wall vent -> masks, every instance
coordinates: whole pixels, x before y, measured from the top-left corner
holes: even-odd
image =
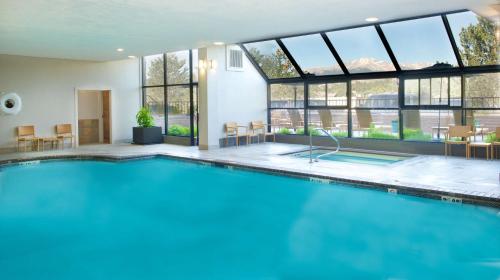
[[[387,192],[393,194],[398,194],[398,190],[394,188],[389,188],[388,187]]]
[[[226,67],[228,71],[243,71],[243,52],[239,46],[235,45],[230,45],[226,46]]]
[[[36,161],[32,161],[20,162],[19,165],[23,166],[27,166],[36,165],[40,164],[40,160],[34,160]]]

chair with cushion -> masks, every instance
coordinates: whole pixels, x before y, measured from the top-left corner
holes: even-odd
[[[72,125],[70,124],[59,124],[57,125],[56,126],[56,133],[57,139],[59,139],[62,143],[62,148],[64,148],[65,141],[66,139],[70,139],[71,145],[72,148],[73,146],[75,136],[72,134]]]
[[[34,146],[39,144],[38,143],[38,139],[35,135],[35,127],[32,125],[29,125],[25,126],[18,126],[17,129],[17,151],[21,151],[21,143],[23,143],[24,148],[24,152],[28,151],[27,150],[28,144],[29,142],[31,145],[31,150],[34,150]]]
[[[465,145],[466,157],[467,159],[470,158],[470,152],[469,147],[470,141],[470,137],[473,136],[473,131],[471,126],[468,125],[464,126],[450,126],[448,130],[445,135],[445,157],[449,154],[451,155],[451,149],[452,145]]]

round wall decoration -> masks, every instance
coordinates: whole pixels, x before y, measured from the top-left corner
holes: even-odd
[[[19,95],[15,93],[2,93],[4,94],[0,94],[0,112],[4,114],[10,115],[14,115],[18,114],[21,110],[22,106],[22,102],[21,99]]]

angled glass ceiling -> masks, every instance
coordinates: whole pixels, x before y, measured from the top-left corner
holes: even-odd
[[[356,28],[337,31],[327,33],[327,35],[350,73],[384,72],[396,70],[374,26],[368,26],[366,27]]]
[[[485,18],[481,17],[470,11],[452,14],[447,15],[451,30],[460,53],[461,59],[465,66],[471,66],[492,65],[499,64],[500,56],[499,38],[495,34],[499,27],[495,25],[495,23]]]
[[[407,70],[457,67],[458,63],[441,17],[435,16],[413,20],[390,23],[381,25],[383,31],[399,64],[403,70]]]
[[[269,79],[284,78],[300,77],[297,71],[292,64],[275,40],[270,40],[266,41],[244,44],[244,45],[252,57]]]
[[[344,74],[332,53],[327,46],[320,34],[309,35],[282,39],[283,43],[295,60],[303,72],[306,74],[321,76],[326,75],[333,75]]]

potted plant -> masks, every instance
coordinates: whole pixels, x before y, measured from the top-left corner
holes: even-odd
[[[142,107],[139,111],[136,116],[138,127],[133,127],[133,144],[141,144],[143,145],[148,144],[152,144],[163,143],[163,137],[161,127],[154,126],[154,120],[150,110],[146,107]]]

